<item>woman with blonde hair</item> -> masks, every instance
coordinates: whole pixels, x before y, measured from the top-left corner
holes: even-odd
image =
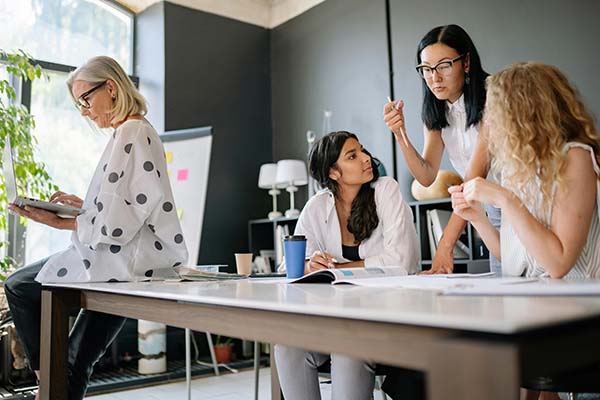
[[[17,331],[24,345],[30,365],[39,378],[41,284],[57,282],[100,282],[175,277],[174,267],[186,261],[188,257],[168,178],[164,150],[157,132],[144,117],[147,110],[145,100],[116,61],[108,57],[94,57],[71,73],[67,81],[69,92],[81,114],[101,128],[110,128],[114,130],[100,159],[84,201],[75,195],[58,192],[51,196],[51,201],[82,208],[84,212],[75,218],[62,218],[50,212],[32,207],[8,206],[11,212],[54,228],[73,231],[70,246],[65,250],[14,272],[7,280],[4,287]],[[81,310],[69,337],[69,400],[83,399],[94,366],[123,326],[126,318],[85,310]]]
[[[450,189],[454,211],[460,216],[471,221],[492,253],[501,258],[505,274],[516,276],[549,276],[553,278],[572,277],[588,278],[600,276],[600,139],[592,118],[583,103],[578,92],[557,68],[539,63],[519,63],[500,71],[487,79],[487,96],[485,116],[489,123],[489,151],[493,158],[492,168],[501,174],[501,185],[477,178]],[[500,232],[491,227],[480,203],[491,204],[502,209],[502,220]]]

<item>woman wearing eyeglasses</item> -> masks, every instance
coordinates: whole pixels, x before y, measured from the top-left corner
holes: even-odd
[[[76,218],[64,219],[53,213],[31,207],[20,208],[14,205],[8,206],[12,212],[54,228],[73,231],[70,246],[65,250],[14,272],[6,281],[4,287],[17,331],[24,345],[31,368],[39,375],[41,287],[42,283],[129,281],[140,279],[176,277],[174,267],[187,261],[188,254],[177,215],[167,172],[164,150],[157,132],[144,117],[147,109],[145,100],[116,61],[108,57],[95,57],[69,75],[67,82],[70,93],[82,115],[92,121],[100,128],[114,128],[113,132],[101,157],[84,200],[74,195],[57,192],[52,196],[51,201],[79,207],[85,211]],[[83,399],[93,367],[123,326],[125,318],[82,309],[71,332],[69,346],[69,400]]]
[[[404,101],[390,102],[384,105],[384,121],[393,133],[411,172],[418,182],[425,186],[431,185],[436,178],[445,148],[454,168],[465,180],[474,176],[486,176],[488,169],[487,147],[482,119],[486,95],[485,82],[488,73],[483,70],[478,52],[470,37],[459,25],[447,25],[434,28],[423,37],[417,48],[417,70],[422,79],[423,97],[422,113],[421,117],[424,124],[424,148],[422,154],[413,146],[406,131],[403,112]],[[464,220],[453,214],[444,232],[437,249],[431,269],[425,273],[451,273],[453,269],[453,249],[466,224]],[[500,219],[499,210],[490,208],[487,215],[498,228]],[[493,257],[490,261],[491,270],[500,274],[500,263]]]

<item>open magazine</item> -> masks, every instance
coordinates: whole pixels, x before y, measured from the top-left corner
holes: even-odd
[[[353,280],[359,279],[380,278],[394,276],[406,276],[408,271],[403,267],[396,267],[390,266],[388,267],[351,268],[328,269],[324,269],[312,272],[309,274],[299,278],[289,281],[289,283],[323,283],[340,284],[345,283],[354,284]]]

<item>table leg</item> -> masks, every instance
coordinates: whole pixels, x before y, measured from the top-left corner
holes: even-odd
[[[68,382],[67,373],[68,367],[69,319],[70,311],[80,305],[80,297],[78,292],[65,290],[42,290],[41,334],[40,349],[40,399],[45,400],[67,400],[68,394]]]
[[[271,384],[271,400],[281,400],[282,396],[278,376],[275,360],[274,353],[274,344],[269,344],[270,348],[270,362]]]
[[[518,400],[520,381],[519,356],[516,346],[496,342],[470,341],[459,339],[448,339],[437,345],[429,360],[429,369],[426,376],[427,384],[428,399],[433,400],[451,399],[472,400]]]

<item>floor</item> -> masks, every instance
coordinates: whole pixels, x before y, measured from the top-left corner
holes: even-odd
[[[254,400],[254,370],[247,370],[234,374],[223,374],[219,376],[200,377],[192,380],[191,399],[196,400]],[[97,400],[156,400],[160,399],[177,400],[187,400],[187,391],[185,381],[178,382],[100,395],[90,396],[86,399]],[[259,382],[259,400],[265,400],[270,399],[270,368],[261,368]],[[328,400],[331,396],[331,386],[327,383],[321,383],[322,400]],[[381,399],[382,394],[377,389],[374,393],[374,399]]]
[[[228,373],[218,376],[201,377],[192,380],[191,398],[206,400],[254,400],[254,370],[247,370],[234,374]],[[160,399],[177,400],[187,400],[187,391],[185,381],[172,383],[100,395],[90,396],[86,399],[97,400],[156,400]],[[265,400],[270,399],[270,368],[262,368],[260,372],[259,385],[259,400]],[[323,385],[324,398],[329,398],[330,393],[329,385]]]

